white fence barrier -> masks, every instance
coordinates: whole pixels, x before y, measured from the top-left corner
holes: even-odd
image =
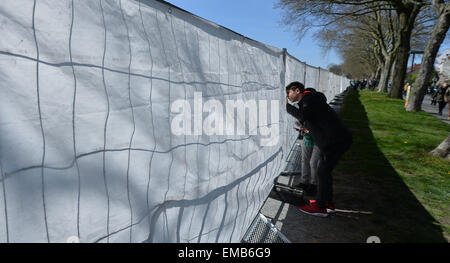
[[[86,242],[239,242],[269,193],[274,179],[282,169],[287,152],[294,140],[293,120],[284,110],[285,95],[284,86],[291,81],[298,80],[325,93],[329,99],[341,91],[347,80],[326,71],[306,65],[281,50],[257,42],[165,3],[157,1],[113,0],[2,0],[0,4],[0,147],[0,242],[64,242],[76,240]],[[245,133],[240,133],[226,121],[236,119],[238,124],[246,124]],[[257,102],[257,121],[251,117],[251,101]],[[237,103],[237,113],[226,110],[227,101]],[[181,128],[174,121],[178,117],[185,121]],[[174,132],[174,127],[182,131],[181,135]],[[244,106],[248,106],[248,116]]]

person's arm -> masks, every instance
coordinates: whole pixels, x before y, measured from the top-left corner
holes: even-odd
[[[298,109],[295,107],[287,103],[286,105],[286,109],[288,113],[295,117],[299,121],[303,123],[304,122],[312,119],[313,115],[314,109],[316,106],[312,98],[308,96],[307,96],[302,99],[302,103],[299,104],[300,108]]]
[[[301,122],[303,122],[302,118],[301,120],[300,118],[302,114],[301,115],[301,110],[292,105],[288,103],[286,103],[286,108],[287,112]]]

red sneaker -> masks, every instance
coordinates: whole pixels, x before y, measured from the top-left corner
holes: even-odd
[[[335,207],[333,203],[330,203],[326,205],[326,209],[328,213],[336,213]]]
[[[300,211],[301,211],[307,214],[315,216],[326,217],[328,216],[327,209],[325,208],[321,208],[316,204],[318,203],[312,203],[312,204],[299,207]]]
[[[333,203],[330,203],[326,205],[326,209],[328,213],[336,213],[335,207]],[[316,204],[316,200],[310,200],[309,203],[312,204]]]

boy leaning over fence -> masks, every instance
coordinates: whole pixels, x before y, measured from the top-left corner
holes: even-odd
[[[304,191],[307,196],[315,196],[317,193],[318,170],[318,166],[320,159],[321,154],[319,149],[317,145],[315,145],[312,137],[308,129],[305,129],[306,123],[301,123],[296,120],[296,124],[299,128],[298,130],[301,134],[303,138],[301,152],[302,150],[301,159],[301,172],[300,183],[294,187],[300,188]],[[316,90],[312,88],[307,88],[304,92],[316,92]],[[323,93],[318,93],[322,98],[326,103],[326,98]]]
[[[333,181],[331,173],[341,157],[350,147],[352,143],[352,136],[349,130],[345,126],[335,111],[332,109],[318,92],[306,92],[304,86],[301,82],[293,82],[286,86],[286,92],[287,96],[286,103],[286,111],[293,116],[301,123],[305,122],[305,127],[310,133],[315,143],[320,150],[321,156],[318,167],[318,187],[316,199],[308,205],[302,206],[298,209],[303,212],[311,215],[324,217],[328,216],[328,211],[334,211],[333,194]],[[288,102],[298,103],[299,109]]]

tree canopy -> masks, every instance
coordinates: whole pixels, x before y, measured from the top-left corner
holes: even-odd
[[[424,50],[428,43],[434,26],[440,15],[436,10],[437,3],[446,5],[445,1],[433,0],[326,0],[279,0],[277,7],[283,10],[283,21],[285,25],[293,29],[297,34],[298,38],[302,39],[309,30],[315,28],[314,36],[325,50],[335,49],[343,60],[342,69],[345,75],[359,77],[374,77],[379,80],[378,90],[386,92],[389,80],[393,81],[389,97],[402,98],[402,90],[406,74],[409,55],[411,50]]]

